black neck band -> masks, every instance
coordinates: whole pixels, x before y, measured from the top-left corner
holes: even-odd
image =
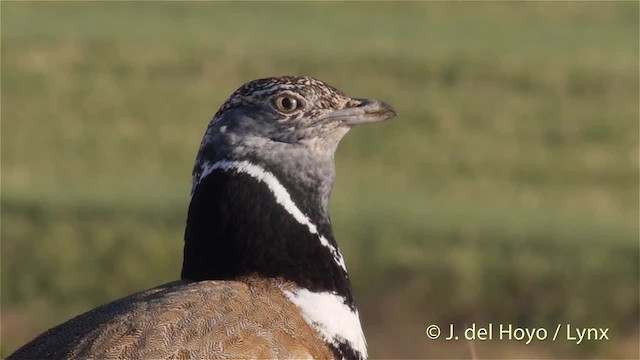
[[[266,184],[247,174],[231,170],[216,169],[202,180],[196,187],[190,204],[186,229],[182,278],[193,280],[227,280],[253,274],[269,277],[281,277],[313,292],[328,291],[343,295],[348,306],[355,308],[349,279],[347,274],[335,260],[329,248],[320,243],[320,234],[337,250],[329,219],[324,210],[314,213],[308,199],[314,198],[293,190],[289,191],[291,198],[318,229],[319,234],[313,234],[306,225],[301,224],[279,203]]]

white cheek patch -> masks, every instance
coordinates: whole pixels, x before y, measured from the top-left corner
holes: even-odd
[[[363,360],[367,358],[366,340],[362,330],[357,310],[351,310],[344,302],[344,297],[327,292],[315,293],[303,288],[293,290],[283,290],[284,295],[302,310],[302,314],[306,322],[316,329],[322,336],[324,340],[337,348],[341,343],[345,343],[351,346],[360,356]]]
[[[213,164],[207,163],[203,164],[202,168],[202,172],[194,187],[213,171],[219,169],[226,171],[231,170],[241,173],[247,174],[259,181],[265,184],[275,197],[277,202],[299,223],[306,226],[312,234],[316,234],[321,244],[329,249],[336,263],[346,272],[346,266],[342,254],[323,236],[319,234],[317,228],[305,214],[296,206],[287,190],[278,180],[273,174],[256,165],[246,161],[232,161],[222,160]]]

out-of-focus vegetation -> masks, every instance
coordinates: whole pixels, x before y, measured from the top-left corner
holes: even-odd
[[[102,303],[179,277],[182,240],[193,158],[207,122],[231,91],[252,78],[286,74],[306,74],[318,77],[354,96],[379,98],[394,105],[400,116],[388,123],[356,129],[346,137],[336,157],[338,177],[331,204],[335,232],[350,269],[372,357],[471,357],[469,343],[427,340],[424,331],[428,324],[510,323],[516,326],[554,329],[557,323],[586,327],[608,327],[610,340],[573,343],[565,340],[524,343],[497,340],[472,343],[477,357],[583,357],[638,358],[638,2],[412,3],[2,3],[2,109],[2,357],[51,326]]]

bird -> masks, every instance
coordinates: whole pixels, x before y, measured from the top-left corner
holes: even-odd
[[[334,160],[337,147],[344,135],[355,126],[387,120],[396,116],[396,110],[380,100],[353,98],[324,82],[309,76],[279,76],[249,81],[240,87],[224,102],[208,124],[198,150],[192,174],[191,193],[184,238],[183,262],[180,279],[100,306],[48,330],[10,355],[8,359],[41,359],[130,358],[151,359],[186,358],[312,358],[367,359],[367,348],[346,265],[333,233],[328,206],[336,174]]]

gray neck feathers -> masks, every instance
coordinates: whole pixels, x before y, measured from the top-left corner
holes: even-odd
[[[229,161],[248,161],[262,167],[267,171],[273,173],[286,188],[295,195],[304,197],[295,199],[303,203],[302,208],[315,207],[328,219],[328,203],[335,176],[334,155],[339,139],[332,143],[294,142],[295,132],[286,138],[280,138],[274,135],[281,133],[274,129],[270,133],[254,135],[258,132],[254,128],[246,129],[255,125],[255,120],[243,122],[243,114],[235,113],[231,122],[227,120],[226,116],[211,122],[202,141],[194,167],[192,193],[200,179],[204,166],[224,160]]]

